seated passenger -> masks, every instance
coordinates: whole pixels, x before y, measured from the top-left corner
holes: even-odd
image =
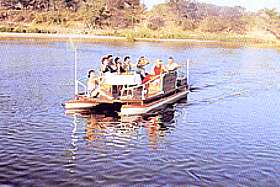
[[[166,66],[167,70],[170,71],[175,71],[182,66],[178,64],[174,62],[174,61],[173,57],[169,57],[168,60],[168,64]]]
[[[90,93],[95,90],[99,87],[99,84],[97,76],[96,77],[95,72],[94,70],[90,70],[88,73],[88,80],[87,84],[88,90]]]
[[[135,65],[131,63],[131,60],[129,56],[125,56],[127,57],[124,57],[123,68],[125,71],[127,73],[131,71],[132,71],[132,67],[135,66]]]
[[[155,63],[153,70],[154,70],[154,75],[159,75],[163,73],[167,72],[167,70],[163,64],[162,60],[161,59],[157,59],[156,61],[156,65]]]
[[[90,70],[88,73],[88,80],[87,84],[89,95],[89,96],[93,97],[97,98],[95,97],[103,96],[110,100],[114,99],[112,98],[114,97],[109,96],[104,92],[100,89],[100,84],[101,86],[102,82],[96,75],[94,70]]]
[[[115,58],[115,63],[117,67],[117,73],[120,74],[124,73],[125,71],[123,67],[123,65],[120,58],[118,57]]]

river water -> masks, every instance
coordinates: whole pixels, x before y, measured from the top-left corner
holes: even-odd
[[[280,50],[265,48],[233,47],[205,45],[150,43],[78,43],[79,77],[84,76],[89,68],[98,68],[100,56],[110,53],[118,56],[131,55],[134,60],[143,54],[152,61],[159,57],[165,60],[171,55],[179,62],[184,64],[187,58],[191,60],[190,78],[193,90],[185,100],[154,113],[143,116],[122,118],[109,114],[94,114],[82,116],[67,116],[61,104],[74,96],[74,55],[71,49],[71,44],[62,42],[1,41],[0,47],[0,185],[11,186],[178,186],[280,186],[280,178]]]

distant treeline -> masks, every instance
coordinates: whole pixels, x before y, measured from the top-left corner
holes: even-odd
[[[139,16],[143,13],[143,9],[140,5],[139,0],[0,0],[2,12],[0,16],[0,21],[4,21],[32,23],[38,23],[57,24],[61,25],[62,24],[67,25],[68,22],[79,22],[83,25],[92,29],[99,27],[99,28],[108,27],[127,27],[140,22],[135,16]]]
[[[244,8],[239,6],[233,7],[218,6],[211,4],[202,3],[192,0],[170,0],[165,3],[157,5],[150,10],[147,10],[140,0],[0,0],[1,12],[0,10],[1,32],[8,28],[12,31],[26,32],[31,31],[38,32],[44,29],[44,32],[64,32],[68,29],[86,33],[91,33],[98,29],[103,30],[111,29],[118,33],[120,29],[133,29],[136,33],[140,30],[148,33],[140,35],[150,37],[149,32],[155,32],[162,33],[171,37],[185,37],[184,32],[218,33],[230,33],[244,35],[251,33],[268,33],[280,39],[280,13],[275,9],[264,9],[257,12],[249,12]]]
[[[152,14],[154,20],[158,20],[154,24],[155,29],[162,27],[175,24],[175,25],[180,27],[186,31],[195,31],[215,33],[219,32],[230,33],[244,34],[248,32],[257,31],[271,31],[279,37],[280,32],[280,16],[279,12],[275,9],[264,9],[257,12],[252,12],[246,11],[246,9],[240,6],[230,7],[222,6],[218,6],[211,4],[201,3],[191,0],[170,0],[169,3],[162,4],[154,7],[151,11],[151,16]]]

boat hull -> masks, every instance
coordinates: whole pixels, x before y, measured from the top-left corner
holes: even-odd
[[[175,94],[150,103],[144,104],[140,106],[138,105],[123,105],[121,109],[120,115],[126,116],[137,115],[147,114],[147,113],[155,110],[162,107],[162,106],[175,103],[177,101],[182,99],[186,97],[189,92],[188,90],[184,90]]]
[[[121,103],[98,103],[92,100],[88,100],[85,99],[81,100],[72,100],[64,103],[65,112],[66,114],[83,113],[89,113],[108,114],[113,114],[121,111]]]
[[[183,90],[178,90],[172,94],[159,97],[149,101],[142,101],[142,104],[138,102],[134,103],[130,101],[128,105],[127,102],[120,103],[122,102],[111,102],[113,103],[97,102],[92,99],[87,99],[86,97],[81,99],[72,100],[65,102],[64,107],[66,109],[66,113],[86,112],[95,113],[108,113],[109,111],[116,112],[120,115],[123,116],[128,116],[145,114],[152,111],[160,108],[166,105],[172,104],[181,99],[186,98],[186,97],[189,92],[188,88]]]
[[[90,109],[97,106],[98,104],[94,102],[87,101],[71,100],[66,102],[65,101],[64,108],[67,110],[77,110]]]

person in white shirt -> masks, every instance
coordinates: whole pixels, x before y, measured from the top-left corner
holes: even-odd
[[[169,57],[168,60],[168,64],[166,65],[166,69],[169,71],[175,71],[182,66],[174,62],[174,58],[173,57]]]
[[[103,96],[108,99],[111,100],[114,98],[108,95],[104,92],[101,89],[101,85],[103,82],[103,80],[99,77],[97,77],[94,70],[89,70],[88,74],[87,89],[88,87],[89,96],[96,98],[100,96]]]

